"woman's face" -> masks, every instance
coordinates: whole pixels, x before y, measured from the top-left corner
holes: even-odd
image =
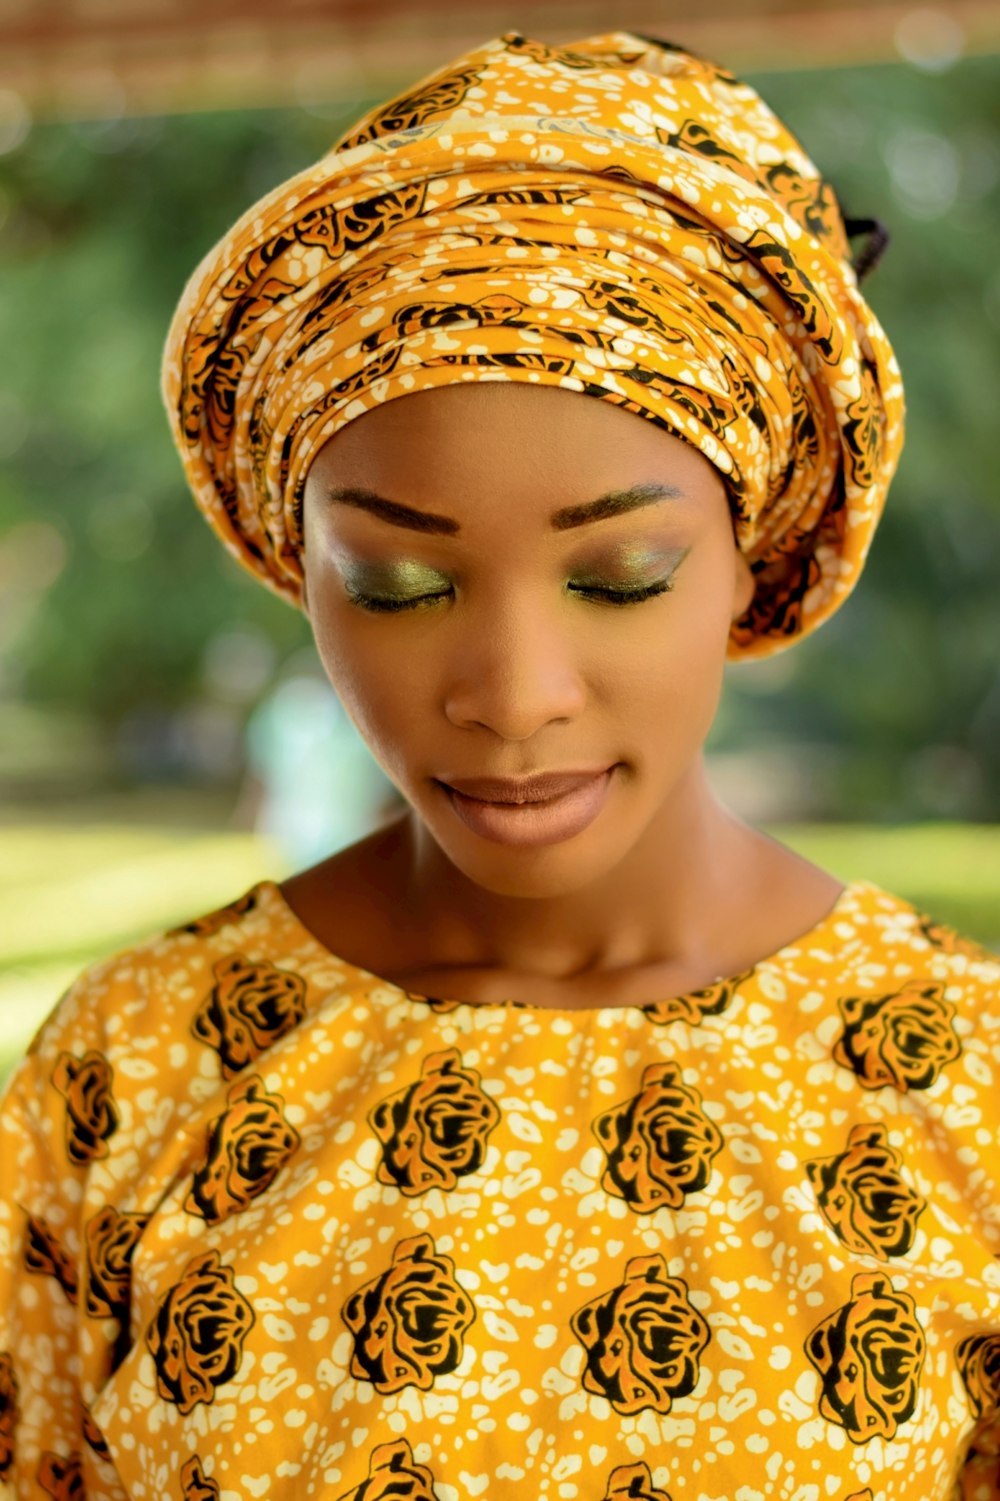
[[[724,484],[715,468],[695,449],[641,417],[582,393],[512,381],[477,382],[425,390],[383,404],[348,424],[321,448],[307,474],[304,517],[306,605],[319,654],[332,685],[381,767],[415,810],[444,854],[472,880],[499,893],[543,894],[575,889],[616,865],[658,818],[699,756],[720,697],[730,622],[749,606],[752,573],[736,547]],[[602,810],[580,834],[534,847],[498,843],[467,826],[441,783],[464,778],[612,768]],[[653,499],[574,526],[574,512],[613,492],[637,492]],[[381,516],[357,503],[360,493],[384,498]],[[625,591],[658,590],[630,601]],[[602,591],[623,591],[619,604]]]

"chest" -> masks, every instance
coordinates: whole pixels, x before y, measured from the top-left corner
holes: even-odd
[[[976,1337],[1000,1320],[1000,1290],[991,1284],[975,1204],[957,1198],[937,1146],[949,1102],[918,1106],[886,1090],[877,1101],[836,1058],[835,1015],[801,1017],[749,985],[713,1014],[602,1013],[582,1019],[501,1008],[484,1012],[377,998],[318,1018],[233,1084],[143,1231],[132,1266],[131,1347],[93,1408],[131,1496],[183,1454],[197,1454],[224,1490],[289,1498],[311,1487],[350,1497],[394,1479],[422,1497],[459,1491],[542,1496],[597,1470],[587,1495],[627,1494],[644,1465],[652,1485],[674,1497],[738,1495],[751,1452],[763,1475],[788,1478],[788,1493],[835,1475],[844,1497],[865,1487],[908,1501],[946,1496],[952,1465],[975,1419]]]

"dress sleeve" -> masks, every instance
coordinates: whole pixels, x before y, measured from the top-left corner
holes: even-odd
[[[62,998],[9,1080],[0,1102],[0,1501],[35,1501],[71,1497],[76,1501],[116,1501],[125,1496],[87,1404],[114,1363],[116,1321],[88,1315],[103,1313],[86,1284],[87,1185],[94,1164],[104,1157],[117,1122],[108,1063],[94,1043],[93,1007],[88,1008],[86,971]]]

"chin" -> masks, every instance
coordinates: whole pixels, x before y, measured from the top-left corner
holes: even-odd
[[[470,832],[467,839],[452,836],[444,840],[431,825],[433,837],[447,859],[473,884],[496,895],[532,899],[560,898],[581,890],[608,875],[627,854],[631,844],[618,819],[611,838],[606,830],[589,829],[571,839],[533,848],[509,847],[478,839]]]

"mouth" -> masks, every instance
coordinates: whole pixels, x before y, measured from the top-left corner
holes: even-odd
[[[457,778],[450,781],[439,780],[441,785],[465,797],[476,801],[506,806],[518,806],[547,802],[589,784],[612,768],[606,766],[587,770],[541,772],[532,776],[504,779],[492,777],[480,778]]]
[[[449,784],[438,782],[454,811],[463,823],[476,834],[493,842],[510,846],[535,847],[565,841],[582,832],[597,818],[610,793],[615,765],[598,772],[561,774],[562,789],[547,796],[515,801],[474,797]],[[540,780],[530,789],[534,794],[547,789]]]

